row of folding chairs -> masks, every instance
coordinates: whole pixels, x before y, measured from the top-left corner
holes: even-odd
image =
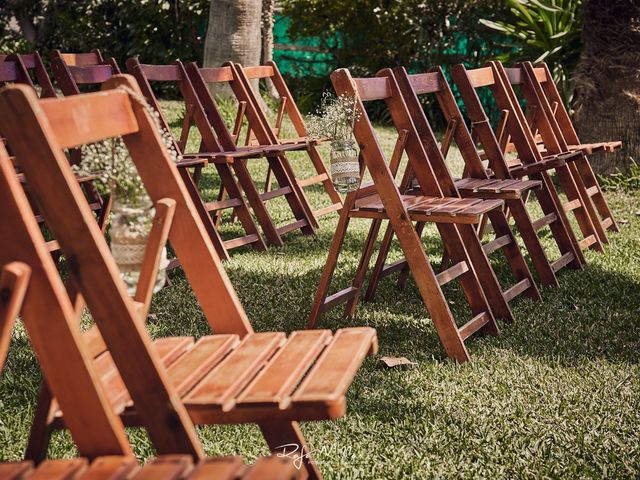
[[[138,101],[141,91],[133,76],[116,74],[104,82],[100,92],[39,100],[33,88],[23,85],[6,86],[0,93],[0,128],[12,150],[12,157],[0,144],[0,291],[0,365],[5,363],[15,316],[19,313],[44,376],[25,456],[27,461],[0,465],[1,478],[214,478],[322,478],[297,422],[338,419],[346,413],[346,393],[366,356],[377,351],[376,331],[371,328],[347,328],[336,331],[312,330],[292,332],[255,332],[229,280],[183,175],[159,137],[152,114]],[[68,150],[113,137],[122,137],[156,210],[135,295],[130,298],[94,213],[71,168]],[[145,327],[161,250],[170,241],[213,333],[197,339],[181,336],[151,339]],[[195,426],[217,424],[256,424],[273,454],[246,468],[239,458],[206,459]],[[144,427],[159,457],[141,469],[137,466],[124,428],[130,426]],[[52,431],[68,429],[82,459],[67,461],[45,461]],[[58,271],[33,211],[35,205],[67,260],[68,271],[64,278]],[[85,306],[90,312],[95,325],[81,332],[80,323]],[[29,197],[16,172],[16,165],[27,182]]]
[[[482,68],[468,69],[458,64],[451,73],[466,109],[465,119],[441,67],[420,74],[409,74],[404,68],[384,69],[373,78],[353,78],[345,68],[330,75],[337,95],[355,95],[360,116],[352,131],[360,147],[361,174],[369,173],[372,181],[361,184],[358,190],[347,195],[311,311],[308,325],[315,328],[322,313],[345,303],[344,317],[354,315],[383,223],[387,223],[364,297],[372,301],[381,278],[399,272],[398,285],[403,287],[410,272],[448,355],[462,362],[470,358],[464,341],[476,332],[498,335],[497,319],[514,320],[510,302],[521,295],[540,301],[539,291],[513,231],[517,228],[540,283],[545,286],[558,287],[557,272],[565,267],[580,270],[586,265],[584,250],[602,251],[609,231],[617,231],[616,224],[587,156],[591,153],[618,149],[622,142],[580,143],[546,65],[526,63],[507,69],[499,62],[490,62]],[[350,221],[355,218],[371,219],[371,226],[351,285],[331,294],[331,285]],[[386,158],[365,109],[366,102],[383,101],[398,134],[393,154]],[[442,286],[458,279],[470,309],[470,318],[461,324],[454,319]],[[440,142],[435,136],[420,100],[434,98],[448,125]],[[430,223],[443,243],[443,258],[438,272],[421,236]],[[488,257],[499,250],[506,257],[514,283],[504,290]],[[488,89],[500,111],[499,121],[493,126],[479,99],[479,89]],[[457,180],[451,174],[445,159],[455,142],[464,161],[464,172]],[[395,236],[405,257],[390,263],[386,260]],[[543,216],[533,218],[531,201],[534,197]],[[490,223],[495,237],[483,244]],[[549,235],[555,245],[545,246],[540,237]],[[409,159],[401,172],[403,154]]]
[[[282,246],[285,233],[298,230],[306,234],[313,234],[318,227],[318,218],[341,208],[342,202],[332,183],[318,150],[319,141],[308,136],[304,121],[286,84],[275,63],[245,68],[238,64],[229,63],[220,68],[200,68],[194,63],[184,66],[179,60],[169,65],[144,65],[135,57],[126,62],[128,72],[135,76],[146,99],[156,111],[163,127],[168,133],[172,132],[156,94],[168,85],[175,85],[184,104],[185,113],[180,135],[171,139],[180,157],[179,169],[191,196],[221,258],[229,259],[229,250],[246,245],[262,251],[269,245]],[[88,53],[63,53],[54,49],[51,58],[51,68],[60,90],[66,97],[95,88],[121,71],[114,58],[105,59],[98,49]],[[0,84],[14,82],[37,86],[42,98],[55,97],[56,91],[37,51],[29,55],[9,55],[0,64]],[[227,125],[208,87],[215,84],[228,86],[237,99],[238,107],[233,126]],[[209,164],[216,169],[220,184],[219,194],[215,200],[204,201],[199,187],[202,171]],[[271,81],[279,95],[278,109],[273,121],[263,107],[264,103],[255,84],[262,80]],[[100,224],[104,229],[110,203],[98,196],[90,178],[83,178],[83,184],[88,199],[97,213]],[[286,155],[289,152],[305,152],[316,175],[306,178],[299,178]],[[240,236],[223,239],[219,231],[222,212],[231,209],[242,228]],[[285,199],[292,217],[287,223],[279,224],[267,207],[267,202],[280,197]],[[327,199],[323,207],[313,210],[304,189],[320,184]],[[259,161],[266,162],[268,168],[264,188],[259,189],[249,166]],[[200,141],[194,152],[187,151],[188,140],[197,131]],[[79,150],[71,153],[72,164],[80,161]],[[294,136],[286,139],[286,132],[292,132]],[[274,177],[278,187],[272,187]],[[58,245],[52,242],[52,250]]]

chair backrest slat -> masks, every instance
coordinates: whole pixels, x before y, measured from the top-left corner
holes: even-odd
[[[102,55],[96,50],[88,53],[60,53],[60,58],[62,58],[67,65],[72,66],[86,66],[100,64],[103,60]]]
[[[136,119],[132,112],[129,95],[123,91],[112,90],[87,94],[82,97],[72,96],[61,99],[42,100],[40,106],[49,120],[50,126],[61,148],[70,148],[116,136],[122,136],[139,131]]]
[[[250,79],[256,79],[269,78],[274,76],[274,70],[272,66],[268,65],[263,65],[261,66],[253,66],[244,68],[245,75]]]
[[[112,69],[110,65],[101,65],[77,66],[69,65],[68,68],[77,84],[91,84],[102,83],[112,77],[113,73]]]
[[[373,78],[362,78],[354,79],[360,98],[363,102],[377,100],[383,100],[392,96],[392,94],[388,78],[384,77],[375,77]]]
[[[470,82],[474,88],[477,88],[494,85],[495,81],[493,70],[489,67],[484,67],[471,70],[467,70],[468,77]]]
[[[4,61],[0,63],[0,82],[16,82],[20,80],[20,77],[18,71],[18,66],[16,62],[8,61]]]
[[[427,72],[429,73],[413,74],[408,76],[409,82],[414,92],[418,95],[438,92],[442,90],[442,84],[440,72]]]

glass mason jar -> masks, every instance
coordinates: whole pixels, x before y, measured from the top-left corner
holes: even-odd
[[[356,190],[359,184],[360,167],[358,161],[358,152],[355,142],[350,139],[348,140],[333,140],[331,143],[331,154],[330,152],[331,166],[330,170],[332,181],[337,191],[341,193],[347,193]]]
[[[155,212],[155,209],[149,199],[133,206],[115,197],[112,208],[110,233],[111,243],[110,247],[114,258],[119,269],[121,276],[127,287],[129,295],[134,296],[139,279],[140,272]],[[154,287],[154,293],[160,290],[166,282],[166,269],[168,263],[166,247],[163,247],[158,273]]]

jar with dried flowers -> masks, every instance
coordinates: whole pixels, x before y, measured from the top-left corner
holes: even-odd
[[[360,116],[356,97],[343,94],[337,97],[325,91],[317,115],[311,115],[307,123],[309,134],[312,138],[323,139],[329,139],[331,143],[331,164],[330,169],[332,181],[337,191],[347,193],[357,189],[360,182],[360,166],[358,160],[358,150],[352,136],[353,126]]]
[[[112,201],[109,234],[112,253],[130,295],[135,293],[150,231],[155,213],[155,210],[128,150],[122,138],[118,137],[91,144],[82,147],[82,161],[73,168],[79,176],[90,175],[96,177],[96,186],[101,193],[111,195]],[[178,162],[179,156],[174,145],[172,137],[160,124],[157,112],[151,108],[143,97],[128,88],[124,88],[133,100],[142,105],[154,119],[158,130],[173,160]],[[163,287],[166,281],[167,253],[165,248],[162,253],[160,265],[154,288],[154,293]]]

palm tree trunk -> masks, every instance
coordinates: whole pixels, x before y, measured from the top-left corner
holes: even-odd
[[[275,0],[263,0],[262,19],[262,63],[264,64],[273,60],[274,40],[273,30],[274,26]],[[269,78],[266,83],[267,93],[274,98],[278,98],[278,94],[272,82]]]
[[[245,66],[259,65],[262,51],[261,31],[262,21],[262,0],[212,0],[209,13],[209,20],[205,42],[204,55],[204,66],[216,67],[227,61],[238,62]],[[232,97],[232,93],[228,89],[215,87],[214,94]]]
[[[585,143],[609,140],[623,140],[623,148],[612,154],[601,154],[590,159],[595,170],[600,173],[611,173],[628,170],[631,160],[640,161],[640,27],[640,3],[636,0],[586,0],[583,9],[583,25],[582,36],[584,47],[576,73],[576,102],[574,119],[580,140]]]

